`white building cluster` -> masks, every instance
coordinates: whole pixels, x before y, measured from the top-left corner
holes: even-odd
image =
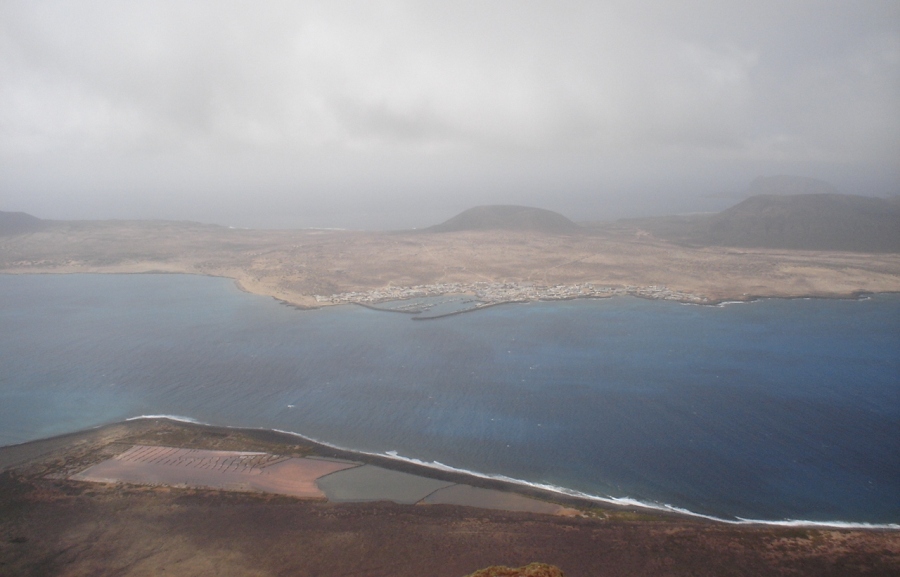
[[[370,291],[341,293],[328,296],[314,295],[317,302],[325,304],[375,304],[389,301],[457,294],[471,294],[484,305],[508,302],[518,302],[540,300],[560,300],[578,298],[599,298],[622,295],[664,300],[670,300],[703,304],[708,301],[706,297],[675,291],[659,285],[614,287],[598,287],[590,283],[570,285],[543,286],[530,283],[498,283],[478,282],[476,283],[443,283],[405,287],[395,287],[391,286]]]

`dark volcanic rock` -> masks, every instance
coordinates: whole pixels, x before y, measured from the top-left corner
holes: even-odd
[[[555,212],[538,208],[510,205],[477,206],[467,210],[441,224],[424,229],[429,232],[453,232],[471,230],[523,230],[554,233],[568,233],[580,231],[580,227],[569,219]]]
[[[554,566],[541,563],[531,563],[529,565],[517,568],[513,568],[502,566],[493,566],[475,572],[466,577],[564,577],[564,573],[558,568]]]
[[[22,212],[6,212],[0,211],[0,236],[8,236],[38,231],[45,228],[46,223],[42,220]]]

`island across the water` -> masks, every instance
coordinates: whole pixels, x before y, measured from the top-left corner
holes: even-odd
[[[186,222],[158,221],[47,221],[24,215],[0,212],[0,273],[186,273],[234,278],[240,288],[304,308],[350,303],[373,304],[391,300],[468,293],[482,305],[531,300],[610,296],[620,294],[704,304],[769,297],[852,297],[863,293],[900,292],[900,205],[896,202],[843,195],[807,195],[801,198],[755,197],[717,215],[632,220],[578,225],[556,213],[527,207],[478,207],[428,229],[400,231],[296,230],[248,230]]]

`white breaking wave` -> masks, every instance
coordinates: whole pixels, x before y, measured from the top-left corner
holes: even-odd
[[[387,451],[383,456],[425,467],[492,480],[496,480],[519,485],[526,486],[573,497],[621,506],[636,507],[691,516],[719,522],[740,525],[769,525],[795,527],[811,527],[861,529],[887,529],[900,530],[900,524],[882,524],[836,521],[789,520],[760,520],[739,518],[726,519],[700,513],[672,505],[643,501],[628,497],[599,496],[549,484],[531,482],[502,475],[492,475],[449,466],[436,461],[429,463],[417,459],[400,456],[396,451]]]
[[[757,520],[738,518],[737,523],[744,524],[760,524],[789,527],[816,527],[846,529],[883,529],[900,530],[900,524],[891,523],[885,524],[881,524],[858,522],[830,521],[783,520],[781,521],[761,520]]]
[[[166,415],[162,414],[160,415],[143,415],[127,418],[126,421],[142,420],[147,419],[165,419],[180,422],[195,424],[213,426],[208,423],[205,423],[189,417],[174,415]]]

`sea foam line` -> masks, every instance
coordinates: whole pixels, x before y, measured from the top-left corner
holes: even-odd
[[[151,419],[163,419],[180,422],[210,426],[215,426],[208,423],[202,422],[192,418],[183,416],[160,414],[158,415],[142,415],[128,418],[124,421],[146,420]]]
[[[387,457],[429,468],[535,488],[568,496],[620,506],[637,507],[673,513],[736,525],[768,525],[794,527],[817,527],[857,529],[900,529],[900,524],[879,524],[859,522],[798,520],[789,519],[783,520],[762,520],[739,518],[727,519],[696,512],[669,504],[650,502],[627,497],[600,496],[550,484],[532,482],[501,475],[493,475],[446,465],[437,461],[427,462],[418,459],[400,456],[396,451],[388,451],[384,454],[366,453],[373,455]]]
[[[544,483],[533,482],[497,474],[489,474],[451,466],[435,461],[429,462],[414,458],[401,456],[397,451],[373,452],[348,448],[293,431],[260,427],[242,427],[226,425],[222,428],[265,430],[291,435],[324,446],[341,451],[376,457],[387,458],[431,469],[538,489],[566,496],[618,506],[643,508],[735,525],[764,525],[784,527],[795,527],[876,530],[900,530],[900,524],[894,523],[879,524],[875,523],[839,521],[820,521],[787,519],[781,520],[764,520],[740,518],[728,519],[696,512],[669,504],[649,502],[627,497],[599,496],[568,488]],[[202,422],[188,417],[167,415],[144,415],[125,419],[129,421],[141,419],[164,419],[210,426],[221,426]]]

